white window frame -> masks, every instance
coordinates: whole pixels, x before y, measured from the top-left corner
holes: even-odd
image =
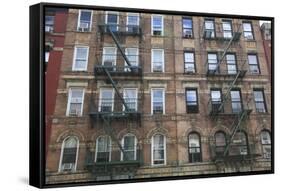
[[[68,96],[68,100],[67,105],[66,116],[70,116],[70,107],[72,95],[72,91],[75,89],[82,90],[83,94],[82,92],[82,98],[81,107],[80,114],[78,114],[78,116],[82,116],[83,114],[84,96],[85,98],[85,90],[84,88],[76,87],[71,87],[70,89],[69,87]]]
[[[126,56],[130,56],[128,53],[128,49],[135,49],[136,51],[137,60],[136,61],[136,65],[131,65],[134,66],[139,66],[139,48],[129,47],[125,49],[125,54]],[[124,62],[124,66],[128,66],[125,60]]]
[[[77,31],[79,31],[80,25],[81,24],[80,21],[81,14],[82,10],[84,12],[91,12],[91,16],[90,21],[89,31],[86,32],[90,32],[92,28],[93,13],[93,11],[92,10],[88,10],[80,9],[79,12],[77,24]]]
[[[115,11],[106,11],[105,18],[105,24],[108,24],[108,14],[116,14],[117,16],[117,21],[116,25],[117,25],[116,29],[118,32],[119,26],[118,27],[119,23],[119,12]]]
[[[74,49],[74,54],[73,58],[72,71],[86,71],[87,69],[88,63],[89,51],[89,47],[87,46],[82,46],[78,45],[80,46],[75,46]],[[87,49],[86,62],[85,67],[83,68],[75,68],[75,63],[77,55],[77,49],[79,48],[85,48]]]
[[[129,23],[128,24],[129,20],[129,16],[137,16],[138,17],[137,21],[137,25],[135,26],[139,26],[140,16],[140,14],[138,13],[127,13],[126,24],[126,31],[129,31],[128,27]]]
[[[114,98],[115,92],[113,88],[102,88],[100,89],[99,98],[99,105],[98,109],[99,113],[101,110],[102,98],[103,100],[102,95],[102,91],[107,90],[111,90],[112,92],[112,111],[114,111]]]
[[[134,138],[134,160],[137,160],[137,139],[135,135],[131,133],[127,133],[129,134],[124,135],[121,142],[122,147],[124,150],[124,138],[127,136],[133,136]],[[125,160],[124,159],[123,153],[121,150],[121,161]]]
[[[117,48],[115,47],[103,47],[102,61],[102,65],[104,65],[105,57],[104,58],[106,48],[107,49],[112,49],[110,48],[114,49],[115,60],[114,61],[112,66],[116,66],[117,60]]]
[[[159,90],[161,90],[163,93],[163,114],[165,114],[165,88],[152,88],[151,91],[151,115],[154,115],[153,111],[153,107],[154,95],[154,91]]]
[[[101,137],[108,137],[109,139],[109,145],[110,143],[109,148],[109,161],[108,162],[112,161],[111,160],[112,146],[112,141],[110,136],[106,135],[100,135],[102,136],[98,136],[96,139],[96,143],[95,156],[95,163],[97,160],[98,146],[98,139]]]
[[[162,15],[151,15],[151,35],[154,36],[164,36],[164,16]],[[154,29],[153,24],[153,17],[155,16],[158,17],[156,16],[161,17],[162,26],[161,27],[161,35],[154,35],[153,33]]]
[[[165,135],[160,133],[157,133],[153,135],[151,139],[151,165],[154,166],[162,166],[166,165],[167,160],[166,153],[166,137]],[[154,142],[154,136],[157,135],[161,135],[165,138],[163,139],[164,145],[164,164],[154,164],[154,154],[153,156],[154,148],[153,150]]]
[[[123,91],[123,97],[125,101],[125,90],[135,90],[136,105],[136,106],[135,110],[138,111],[138,88],[124,88]],[[125,107],[123,104],[123,111],[125,111]]]
[[[165,54],[164,49],[151,49],[151,72],[155,72],[153,71],[154,65],[153,59],[154,57],[154,51],[160,51],[158,50],[162,51],[162,62],[163,60],[162,65],[162,71],[160,72],[165,72]]]
[[[79,153],[79,141],[78,137],[74,136],[70,136],[66,137],[63,141],[61,148],[61,150],[59,164],[58,172],[63,172],[62,166],[62,162],[63,154],[64,150],[65,142],[68,138],[73,137],[76,139],[77,143],[76,157],[75,162],[74,168],[73,172],[75,172],[77,168],[78,156],[79,156],[78,151]]]

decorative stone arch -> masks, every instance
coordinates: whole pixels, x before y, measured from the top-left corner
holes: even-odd
[[[70,129],[66,130],[60,133],[61,134],[57,137],[56,142],[57,143],[62,143],[65,139],[66,138],[70,136],[76,136],[78,138],[79,142],[84,142],[85,140],[85,135],[84,137],[83,133],[76,129]]]
[[[260,140],[260,136],[261,132],[265,130],[266,131],[270,132],[271,134],[271,128],[268,126],[264,124],[259,124],[261,125],[258,125],[255,131],[255,137],[256,141],[259,141]]]
[[[210,135],[212,137],[214,137],[216,133],[220,131],[225,133],[226,136],[229,136],[231,133],[230,129],[223,125],[219,125],[221,126],[216,126],[213,128],[212,129]]]
[[[136,138],[138,141],[139,141],[141,137],[140,136],[139,132],[135,129],[129,128],[131,129],[124,129],[118,133],[117,138],[120,140],[122,140],[125,135],[129,134],[133,134]]]
[[[157,127],[152,129],[147,133],[146,139],[146,143],[152,144],[151,143],[151,141],[152,137],[156,134],[161,134],[165,136],[166,138],[166,143],[167,143],[169,138],[168,137],[168,130],[162,127],[159,128]]]

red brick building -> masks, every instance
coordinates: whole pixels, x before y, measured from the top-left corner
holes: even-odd
[[[271,41],[272,43],[271,38],[272,35],[271,30],[271,23],[263,23],[261,26],[261,31],[263,42],[264,49],[267,63],[268,69],[270,73],[269,77],[271,78],[272,71],[271,67],[272,63],[271,56]]]
[[[69,9],[59,77],[58,81],[56,101],[54,114],[50,118],[52,129],[46,167],[46,183],[80,182],[189,175],[212,174],[234,172],[257,172],[271,169],[271,88],[261,32],[258,20],[182,15],[173,15],[78,9]]]
[[[67,9],[57,8],[46,8],[45,13],[45,89],[45,96],[46,100],[45,105],[47,118],[46,119],[46,152],[47,154],[50,136],[51,132],[52,122],[52,117],[54,113],[56,101],[57,91],[59,78],[60,74],[60,70],[64,45],[65,34],[66,30],[67,16]]]

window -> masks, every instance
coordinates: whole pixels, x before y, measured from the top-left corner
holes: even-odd
[[[46,15],[45,18],[45,32],[53,32],[54,28],[54,16]]]
[[[161,15],[152,15],[152,35],[162,36],[163,34],[164,29],[163,16]]]
[[[235,54],[228,54],[230,53],[226,54],[226,58],[227,70],[228,74],[236,74],[237,72],[236,58]]]
[[[60,173],[62,171],[75,171],[76,169],[76,163],[78,155],[77,156],[78,150],[78,146],[79,142],[78,142],[77,138],[73,137],[67,137],[63,142],[61,152],[61,156],[59,169]]]
[[[267,112],[266,111],[266,106],[264,98],[264,94],[263,90],[254,90],[254,99],[256,108],[256,112],[263,113]]]
[[[152,49],[152,71],[155,72],[164,72],[164,50],[162,49]]]
[[[240,91],[238,90],[231,90],[230,95],[231,95],[231,99],[232,111],[234,113],[238,113],[242,111],[242,104],[241,100]]]
[[[125,53],[132,67],[137,66],[138,66],[139,57],[138,52],[138,48],[126,48],[125,51]],[[127,71],[131,71],[131,67],[130,69],[128,65],[127,64],[125,60],[125,70]]]
[[[83,46],[79,47],[75,47],[74,56],[74,61],[72,69],[74,71],[83,71],[87,70],[88,58],[89,47],[83,47],[85,46],[81,47]]]
[[[109,136],[101,136],[97,138],[96,143],[96,149],[95,162],[107,162],[111,161],[111,140]]]
[[[249,69],[252,74],[260,74],[259,66],[257,56],[256,54],[248,54],[248,59]]]
[[[139,29],[139,14],[137,13],[128,13],[127,16],[127,31],[130,32],[134,33],[138,33],[140,32]]]
[[[201,147],[201,143],[199,134],[195,133],[190,133],[188,137],[188,150],[189,158],[189,162],[193,163],[196,162],[202,162]]]
[[[122,140],[122,145],[124,153],[122,151],[121,154],[121,160],[124,161],[136,160],[137,153],[136,152],[137,141],[135,136],[132,134],[128,134],[124,136]]]
[[[91,29],[92,15],[92,11],[88,10],[79,10],[78,24],[77,29],[78,31],[85,32],[89,32]]]
[[[112,32],[114,32],[118,31],[118,25],[119,21],[118,12],[107,12],[106,15],[106,24],[110,26],[109,27]]]
[[[184,69],[185,73],[195,73],[195,65],[194,52],[185,52],[184,55]]]
[[[223,36],[223,37],[228,39],[232,38],[232,22],[229,20],[223,20],[222,22]]]
[[[270,159],[271,157],[271,137],[269,132],[265,130],[264,129],[261,133],[261,141],[263,154],[264,158],[266,158]]]
[[[101,89],[100,93],[99,110],[101,112],[112,112],[114,108],[114,93],[113,89]]]
[[[223,107],[220,109],[222,103],[222,99],[221,90],[219,89],[215,89],[211,90],[211,95],[212,111],[214,112],[218,112],[222,111],[223,113]]]
[[[165,112],[165,100],[164,89],[152,89],[152,114],[164,114]]]
[[[244,33],[244,38],[247,40],[254,40],[253,32],[252,30],[252,26],[251,22],[243,22],[243,33],[244,31],[243,35]]]
[[[66,116],[80,116],[82,115],[83,107],[84,93],[84,89],[72,88],[70,89],[69,90],[68,101],[67,112]]]
[[[215,135],[215,148],[216,156],[223,156],[226,148],[226,140],[225,133],[221,132],[217,132]]]
[[[117,49],[114,47],[104,47],[103,49],[103,53],[102,64],[107,67],[108,71],[109,69],[110,71],[115,70],[116,61],[117,55]]]
[[[45,45],[45,63],[47,64],[49,61],[50,51],[52,50],[52,46],[50,45]]]
[[[229,151],[229,155],[248,155],[248,144],[247,137],[245,133],[241,131],[238,131],[234,136],[232,141],[231,144]]]
[[[130,112],[131,111],[137,111],[137,89],[127,88],[125,88],[123,92],[123,94],[124,100]],[[125,107],[122,108],[125,110]]]
[[[205,38],[215,38],[215,23],[213,19],[205,19],[205,23],[204,24],[205,28],[204,35]]]
[[[215,73],[218,69],[219,71],[218,63],[217,54],[215,53],[208,53],[208,71],[212,73]]]
[[[197,93],[197,89],[186,89],[186,103],[187,113],[198,113],[198,104]]]
[[[152,165],[165,165],[166,163],[166,140],[165,136],[160,134],[157,134],[152,137]]]
[[[188,38],[193,38],[193,25],[192,18],[189,18],[183,17],[182,22],[183,33],[183,37]]]

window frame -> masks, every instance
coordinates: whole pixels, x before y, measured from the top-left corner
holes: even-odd
[[[97,161],[98,156],[97,158],[98,152],[98,145],[99,147],[98,142],[99,138],[103,137],[107,137],[109,140],[109,149],[108,153],[109,151],[109,156],[108,161],[104,161],[106,162],[110,162],[111,161],[112,147],[112,141],[110,136],[106,135],[100,135],[102,136],[98,136],[96,139],[95,152],[95,163],[100,163],[98,162]]]
[[[52,33],[54,31],[55,23],[55,15],[45,15],[44,18],[45,21],[44,32],[48,33]],[[47,17],[52,18],[52,24],[47,24]],[[45,30],[48,28],[50,30]]]
[[[267,159],[271,159],[272,153],[271,151],[270,156],[269,158],[267,155],[268,153],[265,152],[265,147],[269,147],[270,145],[270,149],[272,152],[272,143],[271,136],[272,138],[271,133],[271,132],[265,129],[263,130],[262,130],[260,134],[261,144],[262,148],[263,158]],[[263,143],[263,139],[262,135],[263,133],[267,133],[269,136],[270,143]]]
[[[126,100],[125,95],[125,90],[135,90],[135,100],[136,98],[135,103],[136,107],[135,105],[135,110],[137,113],[138,109],[138,88],[124,88],[123,91],[123,97],[125,102],[126,102],[125,98]],[[123,111],[125,111],[125,108],[123,104],[122,103],[123,107]]]
[[[216,52],[207,52],[207,56],[208,66],[208,71],[212,73],[214,72],[217,73],[217,72],[220,73],[220,66],[217,65],[219,64],[218,53]],[[210,69],[209,54],[216,55],[216,69],[218,70],[212,70]],[[214,63],[211,63],[211,65],[214,65]]]
[[[204,32],[207,30],[214,30],[211,32],[214,32],[214,36],[213,37],[211,36],[212,37],[207,37],[205,36],[206,39],[215,39],[217,35],[216,34],[216,26],[215,19],[213,18],[204,18]],[[205,26],[206,21],[212,21],[213,23],[213,25],[214,29],[206,29],[206,24]]]
[[[243,109],[243,100],[242,96],[241,89],[235,89],[237,88],[233,89],[230,91],[230,95],[231,105],[232,113],[238,113],[242,111],[243,111],[244,107]],[[231,97],[231,92],[233,92],[234,91],[238,91],[239,93],[239,97],[240,101],[241,111],[237,112],[234,112],[232,104],[234,102],[234,103],[238,103],[238,101],[234,101],[233,100],[232,95]]]
[[[256,113],[267,113],[267,106],[265,98],[264,89],[261,89],[257,88],[259,89],[254,88],[253,91],[254,99],[256,111]],[[259,111],[258,112],[257,105],[257,100],[256,102],[255,92],[261,92],[263,100],[262,102],[259,101],[258,103],[263,103],[264,110],[263,112]]]
[[[186,109],[186,113],[199,113],[199,104],[198,97],[199,99],[198,94],[198,89],[196,88],[187,88],[185,89],[185,93]],[[196,108],[194,112],[191,108],[190,110],[188,106],[187,93],[189,91],[195,91],[196,99]]]
[[[112,63],[113,70],[117,69],[115,67],[117,63],[117,48],[115,47],[103,47],[102,58],[102,65],[104,66],[105,59],[105,55],[110,55],[112,56],[113,54],[114,55],[114,59],[115,57],[113,64]],[[105,54],[106,50],[107,49],[114,49],[114,53],[112,54]]]
[[[166,152],[167,154],[166,147],[167,149],[166,144],[166,136],[164,134],[160,133],[157,133],[153,135],[151,139],[151,166],[163,166],[167,164],[167,158],[166,154],[167,156]],[[156,135],[160,135],[163,136],[163,144],[164,156],[164,160],[163,158],[164,163],[162,164],[154,164],[154,138]]]
[[[239,155],[246,156],[250,154],[249,151],[249,143],[248,136],[246,132],[242,130],[238,130],[234,136],[231,142],[230,143],[230,147],[231,148],[232,148],[233,150],[233,146],[235,148],[239,148],[240,152],[239,150]],[[239,144],[240,143],[235,144],[233,141],[235,137],[235,135],[238,133],[242,133],[245,137],[246,144],[241,143]],[[241,154],[241,147],[246,147],[247,151],[247,154]],[[230,151],[228,152],[231,153],[232,153],[230,148]],[[239,139],[242,140],[244,139]]]
[[[59,162],[58,172],[64,172],[64,169],[62,167],[63,163],[62,165],[64,151],[65,145],[65,143],[67,139],[72,137],[76,139],[77,142],[75,143],[77,143],[76,148],[76,155],[74,167],[72,171],[70,172],[75,172],[77,170],[77,166],[79,154],[79,142],[80,144],[78,137],[76,136],[67,136],[63,141],[61,146],[61,150]]]
[[[189,163],[196,163],[203,162],[202,152],[202,148],[201,137],[199,133],[192,131],[194,132],[190,132],[188,135],[188,159]],[[193,161],[192,158],[190,150],[192,148],[198,148],[198,147],[190,147],[190,135],[192,134],[196,134],[198,136],[199,142],[199,150],[200,150],[199,154],[200,153],[199,157],[199,161]]]
[[[106,11],[105,16],[105,24],[108,25],[114,25],[112,23],[108,23],[108,14],[116,14],[117,18],[117,23],[115,24],[116,26],[116,31],[118,31],[119,29],[119,21],[120,23],[119,18],[119,12],[117,11]],[[114,32],[115,32],[115,31],[111,31]]]
[[[214,136],[215,140],[215,150],[216,156],[223,156],[224,153],[227,145],[227,139],[226,134],[225,132],[220,130],[221,131],[217,131]],[[220,145],[219,147],[217,144],[217,136],[218,134],[222,134],[224,138],[224,145]],[[218,152],[218,148],[223,148],[223,152]]]
[[[225,57],[226,65],[227,73],[230,75],[235,75],[239,72],[238,71],[237,56],[236,53],[232,52],[228,52],[230,53],[226,53]],[[235,63],[233,64],[231,64],[233,63],[229,64],[229,60],[227,58],[228,55],[233,55],[234,57],[234,59]],[[230,65],[231,66],[235,66],[235,73],[228,73],[233,70],[229,70],[228,66]],[[232,59],[231,61],[233,61]]]
[[[154,73],[164,73],[165,71],[165,53],[164,49],[151,49],[151,72]],[[155,55],[154,51],[161,51],[162,53],[162,63],[161,61],[162,65],[162,71],[154,71],[154,60],[153,62],[154,58],[154,53]]]
[[[247,56],[248,61],[249,69],[250,74],[254,75],[258,75],[261,74],[260,66],[258,56],[258,54],[254,53],[248,53]],[[249,56],[255,56],[256,58],[256,62],[257,60],[256,64],[250,64],[249,59],[250,61]],[[252,65],[252,66],[256,66],[258,70],[258,72],[254,72],[252,71],[250,66]]]
[[[79,45],[80,46],[75,46],[74,49],[73,61],[72,66],[72,71],[87,71],[88,66],[89,52],[89,46],[85,46]],[[83,68],[76,68],[75,66],[77,58],[77,49],[79,49],[80,48],[85,48],[87,51],[87,53],[85,61],[85,67]]]
[[[153,106],[154,100],[154,91],[161,90],[162,92],[163,106],[163,111],[162,113],[164,116],[165,112],[165,88],[152,88],[151,91],[151,115],[159,114],[161,113],[155,113],[153,112],[153,108],[154,104]]]
[[[246,41],[254,41],[255,39],[254,30],[253,29],[252,22],[250,21],[243,21],[242,24],[243,32],[243,36]],[[245,31],[244,29],[244,24],[250,24],[251,30],[252,31]],[[251,32],[253,38],[252,39],[248,39],[245,35],[245,32],[247,33]]]
[[[184,16],[182,17],[182,34],[183,38],[192,39],[194,38],[193,21],[192,17],[188,17]],[[183,22],[186,18],[186,20],[191,20],[191,28],[185,28],[184,26],[184,22]],[[185,32],[184,33],[185,29],[190,30],[191,30],[191,37],[186,37]]]
[[[111,100],[112,98],[111,105],[111,112],[115,111],[114,110],[115,98],[115,92],[113,88],[100,88],[99,95],[99,104],[98,111],[101,112],[102,112],[102,101],[104,98],[102,96],[102,91],[108,91],[110,90],[112,94]]]
[[[138,144],[137,137],[135,135],[131,133],[126,133],[128,134],[124,135],[121,141],[121,144],[124,151],[125,151],[124,146],[124,140],[126,136],[130,136],[134,137],[134,160],[137,160],[137,142]],[[120,157],[121,161],[127,161],[125,160],[124,159],[124,155],[122,151],[121,150],[121,155]]]
[[[156,14],[152,14],[151,17],[151,35],[154,36],[164,36],[164,16],[162,15]],[[161,34],[159,35],[155,35],[154,32],[153,18],[156,17],[161,17],[161,21],[162,25],[161,26]]]
[[[131,65],[134,66],[139,66],[139,48],[137,47],[128,47],[126,48],[125,49],[125,54],[129,60],[131,62],[129,58],[130,55],[128,53],[128,49],[135,49],[136,51],[136,55],[132,55],[132,56],[136,56],[137,57],[136,61],[136,65]],[[129,65],[125,62],[127,61],[124,61],[124,66],[128,66]]]
[[[195,51],[184,51],[183,58],[184,56],[184,72],[185,74],[189,74],[192,73],[192,74],[196,73],[196,62],[195,57],[196,59],[195,55]],[[193,54],[193,63],[189,62],[186,62],[185,58],[185,54]],[[192,71],[187,71],[186,64],[193,64],[193,70],[195,71],[190,72]]]
[[[213,110],[220,109],[215,107],[217,106],[214,105],[219,105],[219,107],[222,103],[223,99],[222,89],[220,88],[211,88],[210,90],[210,94],[212,109]],[[216,101],[219,103],[215,104],[214,103],[215,101],[213,100],[212,93],[214,91],[218,91],[220,95],[220,101]],[[224,112],[224,105],[221,110],[221,112]]]
[[[76,89],[77,90],[82,90],[81,104],[81,108],[80,113],[75,117],[79,117],[83,116],[83,110],[85,95],[85,90],[84,88],[76,87],[70,87],[68,90],[68,96],[67,100],[68,99],[67,103],[66,116],[71,116],[70,114],[70,110],[72,95],[72,91]]]
[[[140,18],[140,14],[138,13],[128,12],[126,16],[126,31],[129,32],[130,32],[129,29],[130,26],[138,26],[139,28]],[[137,16],[138,17],[137,21],[137,25],[129,25],[128,21],[129,23],[129,18],[130,14],[132,16]]]
[[[226,39],[231,39],[233,36],[233,29],[232,20],[228,19],[222,19],[222,26],[223,38]],[[230,28],[232,29],[229,30],[225,30],[223,26],[224,23],[229,23],[230,24]],[[225,36],[225,32],[231,32],[231,37],[227,37]]]
[[[75,29],[79,32],[91,32],[92,30],[92,26],[93,14],[93,10],[79,9],[78,19],[77,22],[78,20],[77,25],[77,29]],[[79,31],[79,30],[81,26],[80,27],[81,23],[81,19],[80,21],[81,17],[81,12],[89,12],[91,13],[90,22],[89,20],[90,24],[88,28],[89,31]]]

